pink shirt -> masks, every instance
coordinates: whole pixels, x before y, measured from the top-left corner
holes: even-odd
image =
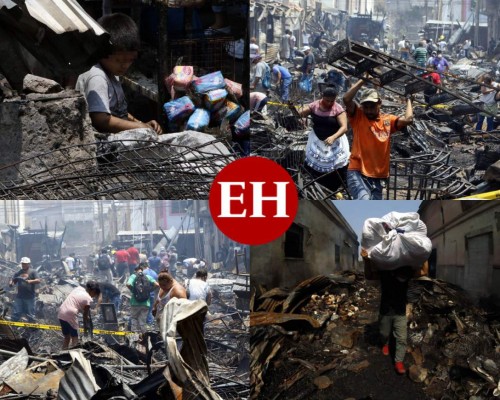
[[[91,296],[87,293],[86,289],[82,287],[77,287],[71,292],[65,300],[60,307],[58,314],[58,318],[69,323],[73,328],[78,330],[79,328],[78,320],[77,316],[79,312],[83,312],[85,306],[90,305],[92,300]]]
[[[253,110],[257,104],[257,103],[261,101],[265,98],[267,97],[264,93],[256,92],[251,92],[250,95],[250,109]]]

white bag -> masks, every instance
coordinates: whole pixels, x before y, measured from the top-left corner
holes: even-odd
[[[366,220],[363,227],[361,245],[367,250],[368,256],[379,270],[392,270],[404,266],[411,266],[416,269],[420,268],[424,262],[428,259],[432,250],[432,243],[427,236],[427,229],[425,225],[419,218],[418,213],[406,213],[392,212],[380,218],[371,218]]]

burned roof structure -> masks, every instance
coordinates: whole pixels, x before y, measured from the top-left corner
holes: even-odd
[[[98,59],[108,50],[109,36],[83,9],[76,0],[68,0],[44,2],[0,0],[0,33],[3,39],[0,48],[1,59],[0,64],[0,70],[16,90],[21,89],[24,76],[34,68],[33,59],[38,60],[49,72],[58,73],[66,71],[81,72]]]
[[[409,307],[408,349],[409,379],[402,379],[393,372],[391,363],[381,353],[378,340],[377,325],[379,288],[365,283],[362,274],[344,272],[340,275],[318,276],[302,282],[292,289],[259,287],[254,281],[256,289],[251,316],[252,396],[256,399],[285,397],[292,399],[312,397],[319,399],[372,398],[397,399],[403,398],[424,399],[457,399],[472,398],[493,399],[500,394],[500,360],[498,349],[500,345],[498,308],[474,305],[460,287],[436,279],[422,278],[411,282],[408,295]]]

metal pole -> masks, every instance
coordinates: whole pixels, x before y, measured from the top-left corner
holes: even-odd
[[[479,22],[480,10],[480,6],[481,0],[476,0],[475,11],[475,23],[474,42],[474,47],[480,46],[479,45]]]

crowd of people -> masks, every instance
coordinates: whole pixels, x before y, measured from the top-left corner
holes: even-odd
[[[385,114],[381,111],[382,98],[378,89],[372,88],[360,91],[367,80],[360,80],[351,86],[350,76],[337,68],[328,67],[319,86],[321,92],[320,99],[299,107],[299,116],[310,118],[307,143],[305,153],[304,169],[318,182],[334,192],[344,189],[352,199],[382,199],[385,182],[389,176],[390,154],[390,135],[413,123],[412,97],[407,99],[405,113],[400,116]],[[272,89],[284,104],[290,103],[290,89],[293,77],[288,67],[290,60],[300,74],[299,88],[303,89],[301,84],[312,80],[316,65],[315,57],[311,47],[307,45],[291,54],[295,40],[287,29],[281,41],[280,58],[269,65],[265,60],[254,38],[251,59],[250,97],[252,110],[266,114]],[[422,92],[426,108],[430,108],[430,99],[446,88],[451,63],[445,55],[449,50],[445,37],[441,36],[436,41],[421,39],[415,48],[404,36],[398,43],[390,44],[388,40],[372,40],[365,44],[381,51],[392,52],[404,61],[415,65],[414,74],[428,81],[430,85]],[[484,105],[484,111],[478,114],[474,129],[481,131],[486,120],[486,131],[494,130],[494,119],[491,114],[497,114],[497,103],[500,99],[500,87],[490,75],[481,75],[477,83],[482,86],[476,100]],[[460,56],[469,57],[472,45],[467,39],[460,48]],[[352,142],[345,136],[352,127]],[[295,65],[293,55],[303,56]],[[343,93],[343,105],[336,99]]]
[[[97,315],[101,312],[101,303],[113,304],[116,316],[128,317],[128,330],[134,332],[143,332],[148,329],[158,328],[164,306],[172,299],[204,300],[209,306],[212,298],[211,290],[207,282],[208,275],[207,264],[204,260],[192,257],[179,261],[176,246],[171,246],[166,250],[162,247],[159,252],[153,251],[148,255],[140,251],[133,245],[126,248],[120,247],[111,251],[107,248],[101,249],[100,253],[87,259],[86,272],[81,260],[72,253],[62,260],[67,275],[72,276],[77,274],[88,278],[84,284],[73,289],[60,306],[57,314],[63,335],[62,349],[67,349],[77,344],[79,335],[79,317],[82,316],[84,333],[93,330],[92,314]],[[17,321],[25,320],[32,323],[36,322],[35,304],[39,285],[44,283],[28,257],[22,257],[21,268],[12,277],[8,285],[17,288],[10,320]],[[129,290],[129,306],[126,313],[122,312],[123,307],[122,300],[126,290],[120,283],[124,283]]]

